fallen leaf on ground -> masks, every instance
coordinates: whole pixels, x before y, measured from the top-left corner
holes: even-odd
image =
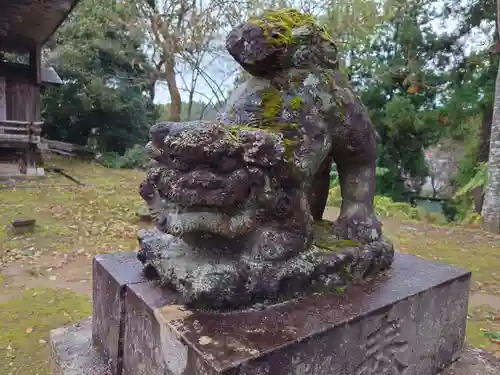
[[[201,336],[199,340],[198,341],[200,345],[207,345],[211,343],[212,343],[213,339],[207,336]]]
[[[495,340],[500,342],[500,332],[487,332],[483,335],[486,337],[490,339],[491,340]]]

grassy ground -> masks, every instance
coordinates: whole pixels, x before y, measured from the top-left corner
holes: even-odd
[[[48,360],[47,334],[49,330],[55,327],[67,324],[72,321],[84,319],[91,315],[91,306],[87,297],[78,295],[65,289],[47,288],[38,288],[34,289],[27,289],[22,292],[21,296],[0,306],[0,354],[5,350],[5,355],[0,355],[0,374],[47,374]]]
[[[26,182],[13,189],[0,189],[0,282],[3,287],[0,291],[0,375],[47,375],[48,330],[90,316],[91,258],[95,253],[136,249],[136,233],[139,226],[136,213],[143,205],[137,193],[138,186],[144,174],[140,172],[108,169],[102,167],[57,159],[47,163],[63,167],[67,173],[90,186],[80,187],[57,175],[40,182]],[[500,238],[480,231],[456,227],[438,227],[426,224],[385,219],[384,230],[393,239],[399,250],[429,259],[452,264],[473,270],[474,278],[468,332],[468,341],[500,355],[500,346],[490,337],[500,331]],[[17,218],[36,218],[38,227],[33,235],[16,236],[10,230],[10,221]],[[333,220],[337,214],[336,208],[328,208],[325,217]]]

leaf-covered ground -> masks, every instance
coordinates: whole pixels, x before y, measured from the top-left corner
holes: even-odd
[[[15,189],[0,190],[0,207],[2,211],[0,226],[3,230],[0,236],[6,238],[0,246],[0,260],[4,262],[13,258],[52,252],[73,252],[81,250],[87,252],[115,251],[135,246],[136,226],[133,221],[137,210],[141,205],[141,200],[137,193],[139,184],[142,177],[140,172],[104,168],[96,165],[64,162],[57,158],[55,162],[63,167],[66,173],[90,186],[80,187],[57,174],[49,174],[48,178],[40,182],[32,181],[17,185]],[[9,232],[9,221],[18,218],[36,218],[36,236],[12,236]]]
[[[37,182],[25,182],[12,189],[0,184],[0,282],[3,287],[0,291],[0,375],[46,375],[48,358],[48,333],[50,329],[90,316],[91,274],[91,257],[97,253],[136,249],[136,235],[139,225],[136,214],[143,206],[137,191],[144,172],[108,169],[98,166],[56,159],[48,163],[64,168],[65,172],[89,186],[80,187],[60,176],[51,174],[47,179]],[[500,330],[500,237],[474,230],[457,227],[438,227],[420,223],[395,221],[386,219],[383,227],[401,251],[429,259],[452,264],[472,270],[474,274],[468,333],[468,342],[500,354],[500,342],[496,338]],[[19,218],[35,218],[37,226],[33,235],[14,235],[10,229],[10,221]],[[325,216],[333,220],[338,212],[335,208],[329,208]]]

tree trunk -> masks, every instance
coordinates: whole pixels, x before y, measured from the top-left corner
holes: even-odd
[[[171,101],[170,106],[169,121],[177,122],[181,122],[181,114],[182,104],[179,89],[177,85],[175,72],[174,67],[174,62],[170,61],[165,63],[165,77],[166,79]]]
[[[482,210],[482,215],[484,222],[484,228],[489,231],[496,233],[500,233],[500,64],[497,75],[495,93],[495,98],[490,137],[490,146],[488,162],[488,181],[486,186],[484,200]]]
[[[435,172],[433,171],[430,173],[432,174],[431,177],[432,197],[432,198],[436,198],[436,197],[438,193],[436,185],[437,185],[436,177],[434,175]]]
[[[496,81],[494,106],[490,137],[490,145],[488,163],[488,179],[485,190],[485,195],[482,210],[482,215],[484,222],[484,228],[489,231],[496,233],[500,233],[500,63],[499,66]],[[500,35],[500,0],[497,0],[497,9],[496,36]]]
[[[194,92],[193,87],[190,91],[189,96],[188,107],[186,117],[186,121],[191,121],[192,111],[194,96]]]
[[[491,127],[493,118],[493,109],[490,105],[486,105],[483,109],[482,128],[481,126],[479,145],[476,160],[479,163],[487,163],[489,156],[489,148]],[[481,215],[484,198],[484,192],[485,186],[479,186],[472,191],[472,194],[474,201],[475,212]]]
[[[150,82],[149,82],[147,87],[148,91],[148,94],[152,103],[154,102],[155,98],[155,90],[157,79],[156,77],[152,78],[151,78]]]

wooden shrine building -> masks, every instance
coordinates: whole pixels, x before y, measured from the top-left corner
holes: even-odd
[[[40,117],[40,110],[41,92],[45,86],[63,83],[56,73],[51,67],[41,67],[41,49],[43,45],[53,34],[70,13],[79,0],[0,0],[0,177],[13,177],[25,175],[36,175],[40,151],[41,134],[43,123]]]

